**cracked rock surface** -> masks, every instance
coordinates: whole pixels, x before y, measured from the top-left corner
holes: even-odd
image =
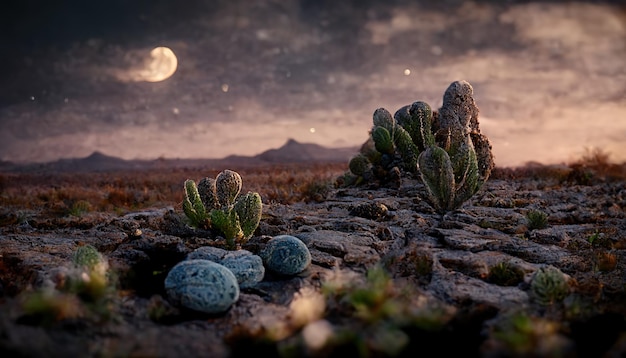
[[[222,245],[211,234],[183,226],[180,213],[173,208],[157,208],[121,215],[94,213],[60,219],[55,225],[33,215],[27,222],[0,227],[0,353],[28,356],[87,356],[108,355],[169,357],[188,356],[238,356],[243,349],[237,338],[270,332],[277,341],[287,341],[302,334],[295,307],[300,297],[320,295],[322,285],[340,273],[356,281],[363,278],[372,267],[381,265],[389,272],[393,283],[413,291],[414,299],[434,302],[453,314],[444,337],[456,337],[452,332],[470,326],[475,339],[462,340],[450,353],[465,351],[471,356],[499,356],[511,354],[511,348],[493,334],[496,323],[521,309],[534,319],[556,322],[559,328],[539,334],[527,353],[545,357],[557,351],[574,356],[584,354],[615,356],[626,353],[626,184],[622,181],[604,182],[593,185],[554,185],[530,178],[490,181],[459,210],[440,215],[421,199],[424,189],[420,182],[407,177],[399,188],[335,188],[324,202],[285,204],[265,203],[263,217],[256,233],[243,248],[257,255],[273,236],[285,234],[300,238],[310,250],[312,263],[306,271],[291,277],[275,276],[268,272],[260,283],[242,290],[239,299],[225,314],[209,315],[184,310],[169,303],[162,284],[168,271],[198,247]],[[91,244],[104,254],[119,281],[112,303],[114,318],[103,322],[77,318],[46,325],[29,323],[21,305],[23,294],[56,282],[60,266],[64,268],[78,244]],[[529,290],[533,274],[546,264],[558,268],[568,279],[570,292],[563,302],[547,307],[534,302]],[[547,227],[530,230],[526,214],[532,209],[547,213]],[[494,266],[510,267],[515,274],[505,281],[496,277]],[[335,326],[348,325],[346,317],[334,319],[330,307],[323,318]]]

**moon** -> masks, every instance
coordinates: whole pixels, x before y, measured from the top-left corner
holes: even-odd
[[[171,49],[167,47],[156,47],[150,51],[150,59],[145,62],[145,66],[136,72],[137,80],[149,82],[161,82],[171,77],[176,72],[178,64],[177,57]]]

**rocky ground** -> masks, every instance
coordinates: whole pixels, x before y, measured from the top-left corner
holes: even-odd
[[[243,248],[258,254],[270,237],[286,233],[304,240],[312,255],[312,266],[297,277],[279,277],[269,274],[255,287],[242,290],[239,300],[224,314],[210,316],[170,306],[163,289],[163,280],[169,269],[197,247],[222,245],[210,233],[190,229],[182,222],[182,213],[178,207],[161,207],[123,214],[96,212],[60,218],[29,215],[0,227],[0,355],[4,357],[84,357],[115,356],[142,357],[218,356],[231,357],[262,353],[277,356],[405,356],[417,354],[460,354],[484,357],[516,356],[615,357],[626,355],[626,181],[578,175],[570,168],[560,168],[547,175],[498,170],[482,189],[459,210],[440,216],[422,198],[424,187],[416,179],[404,178],[399,188],[370,187],[335,188],[318,200],[288,204],[264,203],[264,215],[254,236]],[[94,245],[108,260],[115,284],[96,301],[67,294],[37,301],[37,292],[59,283],[76,247],[85,244]],[[533,274],[545,267],[556,267],[566,275],[566,292],[552,296],[559,282],[533,287]],[[531,210],[547,214],[547,223],[529,219]],[[17,213],[4,209],[3,219]]]

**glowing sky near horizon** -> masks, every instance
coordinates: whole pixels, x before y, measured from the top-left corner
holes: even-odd
[[[444,92],[452,81],[463,79],[473,84],[482,132],[490,138],[498,166],[517,166],[529,162],[556,163],[572,161],[593,146],[610,153],[612,160],[626,162],[626,12],[617,6],[570,2],[512,4],[505,8],[487,3],[465,2],[452,13],[411,3],[379,11],[382,5],[365,12],[361,22],[347,23],[345,33],[333,28],[343,20],[322,12],[311,22],[305,21],[295,0],[278,12],[264,8],[226,6],[186,24],[205,37],[193,39],[180,36],[164,41],[162,35],[143,40],[144,46],[126,47],[97,40],[80,44],[73,53],[55,58],[60,76],[66,72],[72,81],[86,79],[85,90],[72,89],[72,82],[42,100],[41,89],[34,85],[31,99],[0,107],[0,160],[42,162],[67,157],[84,157],[96,150],[126,159],[177,158],[219,158],[231,155],[253,155],[282,145],[289,139],[332,147],[358,146],[366,139],[374,109],[384,107],[391,111],[419,99],[438,109]],[[144,56],[157,46],[168,46],[177,59],[170,75],[158,79]]]

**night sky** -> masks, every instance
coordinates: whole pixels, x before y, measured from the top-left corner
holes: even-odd
[[[520,165],[530,161],[556,163],[575,159],[589,147],[602,148],[617,162],[626,159],[626,1],[567,2],[563,1],[333,1],[295,0],[273,1],[169,1],[163,0],[57,1],[3,1],[0,16],[0,161],[41,162],[71,157],[84,157],[95,151],[127,159],[176,158],[218,158],[232,154],[251,155],[280,146],[290,138],[332,147],[357,146],[366,139],[374,109],[384,107],[391,111],[417,100],[425,100],[437,109],[444,91],[452,81],[464,79],[472,83],[481,113],[481,130],[491,139],[498,165]],[[172,76],[162,80],[155,76],[150,50],[163,45],[173,51],[177,61]]]

